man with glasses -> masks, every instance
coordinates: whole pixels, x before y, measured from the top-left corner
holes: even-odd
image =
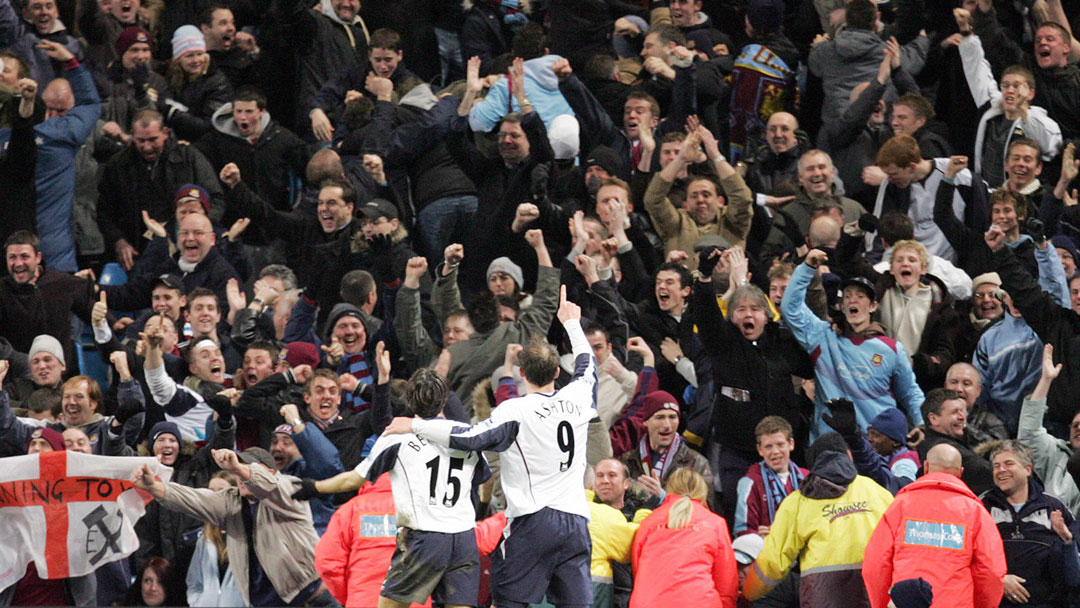
[[[1030,105],[1036,94],[1035,76],[1028,68],[1018,65],[1008,66],[1002,73],[1000,90],[985,56],[980,36],[972,34],[972,16],[968,10],[963,8],[953,11],[962,38],[958,45],[966,79],[976,105],[984,111],[978,126],[974,151],[974,171],[988,184],[995,186],[1006,183],[1008,157],[1013,139],[1019,137],[1029,138],[1038,144],[1036,161],[1040,165],[1056,157],[1063,145],[1062,135],[1058,123],[1049,117],[1045,108]]]
[[[227,301],[226,284],[231,279],[239,279],[238,273],[215,246],[217,238],[209,217],[200,213],[186,215],[180,222],[177,237],[177,251],[145,271],[132,276],[126,284],[114,286],[100,286],[106,294],[110,308],[121,310],[137,310],[148,307],[155,287],[160,284],[159,277],[169,274],[180,276],[186,294],[198,288],[204,288],[213,292],[220,301]]]

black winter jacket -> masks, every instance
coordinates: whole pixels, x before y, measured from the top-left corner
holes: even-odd
[[[214,129],[194,143],[210,162],[215,171],[220,171],[227,163],[235,163],[240,170],[242,179],[257,195],[277,209],[285,211],[291,210],[289,175],[303,176],[310,156],[304,142],[292,132],[271,119],[269,112],[264,112],[259,137],[254,143],[241,135],[232,116],[232,104],[221,105],[212,118]],[[242,216],[238,209],[229,209],[222,223],[226,226],[231,225],[231,221]]]
[[[203,154],[194,146],[176,143],[171,137],[158,159],[148,164],[131,145],[107,162],[99,184],[98,220],[107,248],[113,247],[118,240],[124,239],[137,250],[142,251],[147,242],[143,237],[145,230],[141,215],[141,210],[146,210],[153,219],[164,224],[175,218],[173,200],[180,186],[193,183],[203,186],[211,197],[210,219],[218,224],[225,214],[225,201],[217,173]]]
[[[209,71],[198,79],[187,83],[178,91],[170,91],[172,99],[187,107],[186,111],[176,109],[166,108],[168,126],[176,131],[178,139],[194,142],[206,134],[214,130],[211,120],[217,110],[229,101],[231,86],[225,75],[212,64]]]
[[[1033,474],[1028,480],[1028,499],[1018,512],[1014,509],[1003,492],[995,487],[981,494],[980,498],[996,524],[1004,545],[1008,573],[1024,579],[1023,585],[1031,597],[1022,606],[1040,608],[1062,605],[1067,594],[1070,569],[1068,565],[1070,561],[1075,565],[1076,558],[1065,557],[1065,552],[1077,553],[1076,542],[1065,544],[1052,528],[1049,517],[1053,511],[1060,511],[1067,526],[1072,526],[1075,518],[1061,500],[1046,493],[1038,477]],[[1020,605],[1003,598],[1002,608]],[[1071,574],[1075,579],[1075,566]]]
[[[696,281],[693,290],[695,318],[702,346],[712,359],[712,377],[714,381],[714,402],[710,424],[713,440],[724,446],[751,455],[755,454],[754,427],[767,415],[778,415],[794,423],[802,417],[799,408],[802,401],[792,387],[791,376],[814,378],[813,362],[788,329],[770,320],[756,342],[747,340],[733,323],[723,317],[717,303],[713,283]],[[699,385],[707,379],[698,377]]]

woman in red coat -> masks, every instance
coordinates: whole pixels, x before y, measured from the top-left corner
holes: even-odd
[[[661,506],[643,520],[635,536],[632,551],[634,583],[629,608],[651,608],[657,606],[690,605],[713,608],[735,608],[738,591],[737,565],[731,543],[727,524],[723,518],[711,512],[704,504],[708,491],[708,484],[700,474],[688,468],[682,468],[672,473],[667,484],[667,495]]]

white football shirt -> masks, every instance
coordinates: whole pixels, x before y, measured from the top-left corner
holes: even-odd
[[[493,410],[489,419],[471,428],[452,421],[432,420],[414,421],[413,430],[416,435],[455,449],[500,451],[501,481],[508,505],[506,512],[509,519],[536,512],[545,507],[580,515],[588,519],[590,515],[583,487],[589,421],[595,417],[597,376],[595,357],[578,320],[569,320],[564,325],[571,341],[575,363],[573,376],[566,386],[551,394],[534,393],[523,397],[506,400]]]
[[[372,480],[389,471],[397,516],[397,525],[417,530],[450,533],[465,532],[475,526],[475,510],[471,497],[472,488],[490,477],[491,472],[484,457],[475,451],[450,449],[409,434],[381,436],[375,443],[369,455],[354,470],[365,479]]]

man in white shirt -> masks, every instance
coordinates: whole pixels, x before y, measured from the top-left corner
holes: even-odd
[[[554,388],[560,362],[553,346],[535,339],[519,355],[520,370],[528,391],[524,397],[504,401],[485,422],[470,428],[451,421],[396,418],[386,430],[386,435],[413,433],[421,439],[460,450],[492,450],[505,452],[501,458],[501,479],[506,498],[508,523],[500,549],[494,554],[493,581],[494,604],[502,608],[524,608],[545,598],[557,607],[590,606],[593,599],[589,568],[591,545],[588,531],[589,511],[582,483],[584,474],[588,423],[596,414],[596,361],[580,324],[581,308],[567,301],[563,285],[557,315],[569,335],[575,361],[573,378],[560,391]]]

